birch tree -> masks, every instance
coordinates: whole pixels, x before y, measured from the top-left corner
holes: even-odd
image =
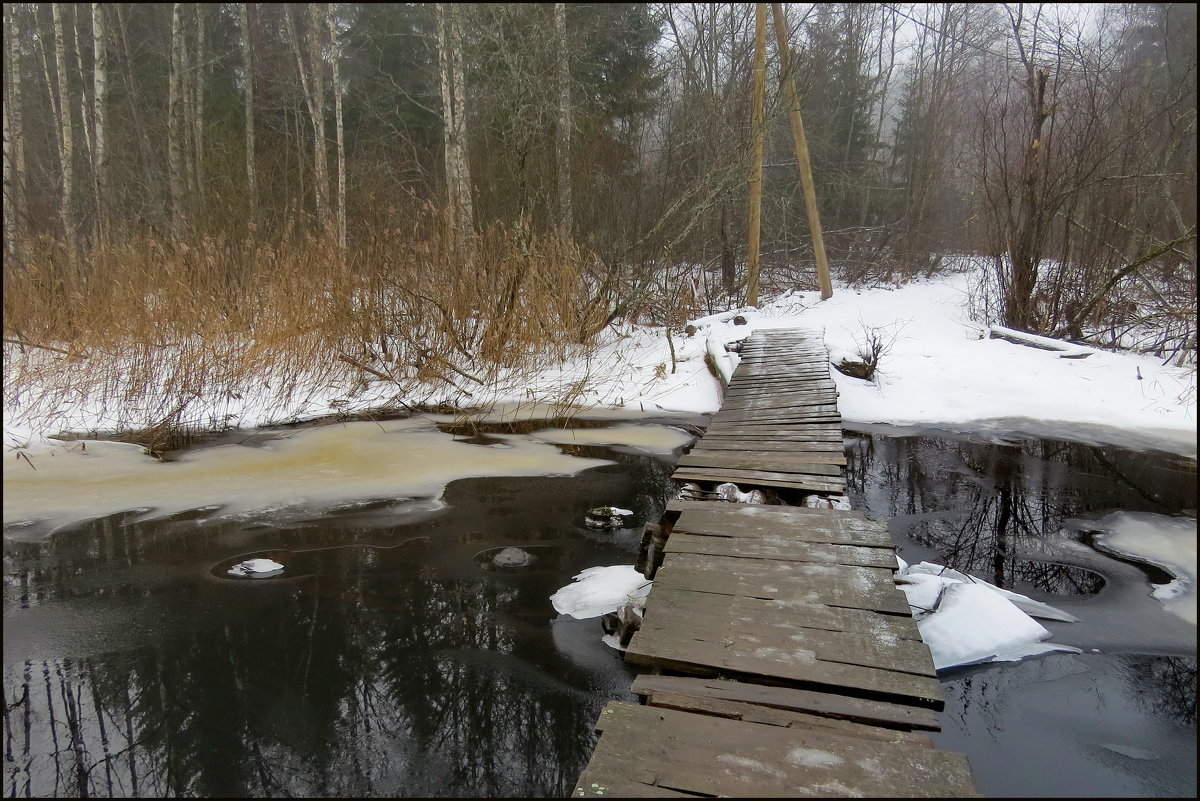
[[[322,62],[318,37],[318,24],[315,4],[307,4],[307,30],[303,47],[289,8],[284,7],[284,18],[290,45],[295,59],[307,110],[312,129],[313,149],[313,196],[318,224],[323,231],[327,229],[330,221],[328,207],[328,175],[324,113],[324,90],[323,71],[319,68]]]
[[[343,104],[339,64],[341,56],[337,31],[337,23],[333,3],[328,3],[326,15],[330,40],[331,55],[332,85],[334,96],[338,178],[337,191],[337,232],[339,249],[344,254],[347,242],[346,201],[346,169],[344,135]]]
[[[93,77],[93,95],[94,145],[93,151],[96,204],[96,227],[102,241],[106,235],[107,231],[108,176],[108,157],[106,121],[107,66],[107,47],[105,41],[106,31],[103,6],[99,3],[92,3],[94,72]]]
[[[250,3],[240,3],[239,8],[243,67],[245,76],[244,103],[245,135],[245,164],[250,216],[251,223],[255,220],[257,215],[257,180],[255,155],[254,100],[254,66],[250,22]]]
[[[58,139],[61,183],[60,202],[60,216],[68,251],[68,256],[73,262],[77,254],[77,222],[73,211],[74,183],[74,142],[70,109],[71,105],[66,60],[66,45],[61,8],[59,2],[51,5],[54,34],[58,97],[57,101],[58,123],[60,134]]]
[[[469,252],[469,238],[474,226],[469,170],[466,153],[465,92],[462,63],[461,32],[454,4],[438,3],[436,8],[443,115],[443,126],[448,208],[457,251],[462,256]]]
[[[25,147],[23,121],[23,101],[21,80],[20,37],[16,16],[17,10],[14,4],[4,4],[4,50],[8,93],[3,104],[3,163],[4,196],[3,200],[6,252],[7,257],[18,255],[24,227],[21,221],[26,210],[24,186],[26,172],[25,165]]]

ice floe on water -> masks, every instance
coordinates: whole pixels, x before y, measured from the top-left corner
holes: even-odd
[[[958,666],[991,661],[1014,661],[1028,656],[1055,651],[1079,652],[1078,648],[1043,641],[1051,635],[1034,617],[1063,621],[1077,620],[1072,615],[1022,595],[1005,590],[969,575],[933,563],[923,562],[911,566],[898,557],[900,568],[896,576],[898,586],[906,595],[923,640],[930,649],[936,669],[940,670]]]
[[[581,619],[597,617],[616,611],[629,602],[642,607],[653,583],[631,565],[615,565],[588,568],[575,575],[572,583],[561,588],[550,597],[554,609],[559,613]]]
[[[1195,518],[1171,517],[1150,513],[1114,512],[1096,521],[1091,526],[1100,531],[1093,540],[1100,549],[1160,567],[1172,575],[1173,580],[1167,584],[1155,585],[1152,594],[1168,610],[1194,625],[1197,621],[1197,523]]]

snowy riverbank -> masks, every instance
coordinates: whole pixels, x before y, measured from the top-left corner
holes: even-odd
[[[431,403],[476,407],[498,404],[494,418],[558,416],[582,405],[587,416],[638,417],[680,412],[711,413],[721,405],[721,387],[704,362],[706,353],[714,354],[721,372],[731,373],[739,359],[723,347],[757,330],[801,327],[823,333],[833,363],[853,355],[872,328],[889,344],[870,383],[831,371],[840,392],[839,407],[845,421],[1053,436],[1140,448],[1159,449],[1196,457],[1196,369],[1164,366],[1159,358],[1094,350],[1085,358],[1064,358],[1058,353],[987,338],[987,327],[969,319],[970,274],[959,272],[894,288],[859,290],[837,288],[832,298],[822,302],[817,292],[793,292],[741,312],[747,324],[735,326],[729,313],[695,320],[696,334],[674,336],[675,366],[663,329],[627,325],[605,331],[601,344],[574,360],[538,372],[500,375],[486,385],[469,387],[470,396],[455,388],[422,386],[397,395],[397,385],[380,380],[365,385],[355,380],[310,387],[285,404],[278,401],[271,378],[237,395],[197,399],[191,416],[219,420],[243,428],[376,408]],[[7,447],[39,451],[54,445],[45,438],[62,432],[111,431],[115,421],[138,421],[136,409],[96,409],[83,402],[39,410],[13,406],[4,410],[4,441]]]

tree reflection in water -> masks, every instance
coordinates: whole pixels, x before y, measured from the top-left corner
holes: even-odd
[[[887,519],[902,553],[911,561],[923,559],[939,562],[1008,588],[1032,588],[1058,594],[1095,594],[1103,585],[1103,579],[1091,571],[1039,559],[1057,539],[1064,520],[1115,509],[1173,514],[1196,507],[1195,462],[1171,455],[1040,439],[991,442],[966,436],[889,436],[876,433],[850,432],[847,442],[849,490],[854,506],[879,519]],[[888,431],[883,427],[871,427],[872,431]]]
[[[388,528],[374,518],[356,528],[353,514],[280,528],[235,521],[196,522],[206,515],[192,512],[163,521],[136,522],[133,514],[92,521],[38,542],[5,539],[5,794],[13,796],[380,796],[563,796],[570,790],[594,745],[593,724],[607,699],[627,699],[632,673],[600,639],[597,621],[557,620],[547,598],[576,571],[597,564],[632,563],[638,532],[600,538],[572,522],[591,506],[613,502],[638,511],[639,519],[656,519],[666,502],[667,462],[607,453],[622,463],[575,476],[464,481],[446,488],[447,513]],[[212,567],[250,552],[288,553],[291,567],[282,579],[230,580]],[[512,544],[541,550],[534,568],[515,572],[482,570],[473,557],[481,549]],[[557,627],[587,626],[586,658],[557,646]]]

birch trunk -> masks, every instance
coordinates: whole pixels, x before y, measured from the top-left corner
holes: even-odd
[[[241,27],[241,43],[245,76],[245,160],[250,212],[249,220],[253,224],[257,215],[257,183],[255,153],[254,110],[254,80],[253,57],[249,16],[250,3],[239,4]]]
[[[347,244],[346,202],[346,172],[344,138],[343,108],[339,66],[340,50],[337,35],[337,27],[334,4],[327,3],[327,18],[330,40],[331,53],[332,87],[334,93],[338,180],[337,189],[337,230],[339,249],[344,256]]]
[[[555,3],[555,20],[558,43],[558,57],[557,72],[559,96],[559,110],[556,143],[556,153],[558,170],[559,224],[563,233],[570,235],[573,228],[570,154],[572,118],[571,114],[569,56],[566,26],[566,3]]]
[[[318,220],[323,232],[327,232],[331,223],[329,196],[329,182],[327,160],[325,119],[324,114],[324,90],[325,84],[321,46],[318,4],[311,2],[308,6],[309,26],[308,34],[309,56],[312,75],[313,98],[310,108],[314,133],[314,179],[318,203]]]
[[[184,211],[183,169],[180,137],[181,133],[180,129],[183,47],[182,12],[182,4],[176,2],[173,7],[168,108],[168,177],[171,211],[171,234],[177,242],[182,234]]]
[[[23,232],[25,165],[20,54],[19,48],[15,6],[4,5],[5,22],[4,27],[6,62],[5,73],[8,77],[8,95],[3,104],[4,190],[3,200],[6,252],[7,256],[18,256]]]
[[[77,225],[74,217],[72,203],[74,192],[74,173],[73,169],[74,145],[70,111],[70,103],[65,51],[66,47],[60,4],[56,3],[51,5],[54,31],[58,97],[57,107],[60,136],[58,140],[61,171],[60,218],[62,223],[70,261],[74,264],[77,252]]]
[[[327,199],[327,167],[326,160],[323,109],[323,90],[319,90],[322,78],[318,69],[310,77],[293,19],[289,10],[285,6],[284,19],[297,67],[313,133],[314,156],[313,161],[314,189],[314,204],[319,225],[323,231],[328,224]],[[314,21],[311,3],[309,9],[309,30],[306,38],[310,64],[319,61],[319,53],[316,49],[315,36],[312,31]],[[317,104],[317,91],[321,91],[322,106]]]
[[[458,7],[450,4],[450,42],[454,107],[454,129],[457,203],[459,207],[459,237],[462,253],[469,254],[470,246],[470,237],[474,229],[473,202],[467,148],[467,137],[465,103],[465,84],[462,51],[462,38]]]
[[[101,3],[92,3],[94,72],[93,79],[93,108],[95,144],[94,149],[94,169],[96,204],[96,226],[100,241],[107,235],[108,176],[106,129],[107,61],[107,50],[105,42],[106,29],[104,23],[104,11]]]

